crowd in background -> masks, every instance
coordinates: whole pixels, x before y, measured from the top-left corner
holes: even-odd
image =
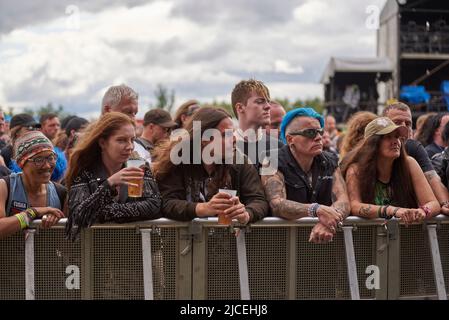
[[[188,221],[198,217],[223,216],[243,225],[271,216],[292,220],[304,217],[317,217],[318,221],[310,235],[310,242],[321,243],[332,241],[338,227],[349,214],[365,218],[402,219],[406,224],[419,223],[440,213],[449,214],[448,168],[449,156],[449,114],[426,114],[418,119],[414,131],[411,109],[404,103],[394,102],[385,107],[381,116],[365,111],[354,114],[347,123],[337,125],[333,115],[323,116],[311,108],[298,107],[286,112],[283,106],[270,98],[269,88],[261,81],[250,79],[237,83],[231,93],[233,115],[217,107],[202,107],[197,100],[186,101],[177,110],[174,116],[162,109],[152,109],[145,113],[142,130],[137,131],[135,120],[139,107],[139,94],[127,85],[112,86],[106,92],[101,102],[101,116],[93,123],[76,115],[62,119],[51,113],[42,115],[38,121],[28,114],[15,114],[6,124],[4,114],[0,112],[0,239],[28,228],[34,219],[42,219],[42,227],[51,227],[63,217],[67,217],[66,236],[74,241],[82,229],[95,223],[136,221],[164,217],[175,220]],[[214,128],[221,139],[202,140],[195,150],[194,136],[197,128],[201,137]],[[139,197],[130,197],[127,189],[135,185],[136,180],[143,180],[142,193]],[[199,162],[191,161],[208,150],[213,150],[215,161],[211,163],[200,157]],[[145,165],[133,168],[125,164],[129,158],[145,159]],[[173,163],[173,153],[187,160],[180,163]],[[240,155],[244,163],[234,161]]]

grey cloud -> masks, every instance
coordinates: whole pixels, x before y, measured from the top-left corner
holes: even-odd
[[[78,6],[80,11],[97,12],[112,7],[123,5],[130,7],[137,6],[146,3],[152,2],[154,0],[97,0],[93,1],[89,0],[33,0],[29,1],[7,0],[0,0],[0,35],[5,34],[15,29],[47,21],[56,18],[65,16],[67,6],[72,5]]]
[[[195,22],[209,24],[223,23],[232,28],[235,24],[239,26],[253,26],[257,25],[258,29],[270,26],[274,24],[284,24],[293,18],[292,12],[294,8],[304,2],[304,0],[284,0],[280,1],[266,0],[249,0],[245,1],[237,0],[218,1],[210,0],[181,0],[176,2],[176,6],[171,13],[175,16],[180,16],[185,17]]]

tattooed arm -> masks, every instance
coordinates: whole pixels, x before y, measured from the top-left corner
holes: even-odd
[[[384,208],[384,206],[379,206],[371,204],[362,203],[361,197],[358,184],[358,179],[357,170],[355,165],[351,165],[347,171],[346,176],[346,181],[347,187],[351,210],[352,215],[370,219],[378,218],[380,213]],[[392,215],[396,207],[387,207],[387,214]]]
[[[350,213],[350,208],[348,195],[346,185],[341,173],[340,168],[337,168],[333,175],[332,198],[332,207],[334,208],[343,214],[343,218],[346,218]]]
[[[286,191],[284,178],[283,174],[279,170],[273,175],[262,175],[261,177],[267,199],[269,203],[274,216],[280,217],[285,219],[292,220],[298,219],[304,217],[308,216],[308,209],[311,204],[304,204],[286,199]]]
[[[424,173],[424,174],[427,180],[430,185],[432,190],[438,201],[441,206],[441,212],[447,215],[449,214],[449,192],[448,190],[441,181],[441,177],[437,174],[435,170],[431,170]]]

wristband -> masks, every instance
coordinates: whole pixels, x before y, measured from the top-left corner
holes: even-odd
[[[320,205],[317,203],[313,203],[309,206],[308,211],[308,216],[311,217],[317,217],[317,210],[319,209]]]
[[[14,215],[18,220],[20,224],[20,226],[22,230],[28,228],[31,220],[28,216],[28,213],[24,212],[22,212]]]

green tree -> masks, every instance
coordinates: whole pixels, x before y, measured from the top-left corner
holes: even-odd
[[[61,119],[67,116],[68,114],[64,109],[64,108],[61,104],[56,107],[53,106],[53,103],[50,102],[45,105],[39,106],[37,109],[33,108],[25,108],[23,112],[29,114],[34,117],[39,117],[43,115],[44,114],[52,113],[57,114],[60,119]]]
[[[324,109],[324,104],[322,100],[320,98],[316,97],[312,99],[309,99],[303,100],[299,99],[295,100],[292,104],[292,107],[288,110],[286,111],[300,107],[311,107],[317,111],[319,113],[323,113]]]
[[[155,107],[158,108],[165,109],[169,112],[171,112],[174,105],[175,97],[175,93],[174,89],[170,90],[163,85],[162,84],[158,84],[156,90],[155,89],[154,94],[155,96],[157,101]]]
[[[204,107],[210,107],[221,108],[225,110],[233,117],[235,117],[231,104],[225,101],[219,101],[213,100],[212,103],[206,103],[201,105]]]

